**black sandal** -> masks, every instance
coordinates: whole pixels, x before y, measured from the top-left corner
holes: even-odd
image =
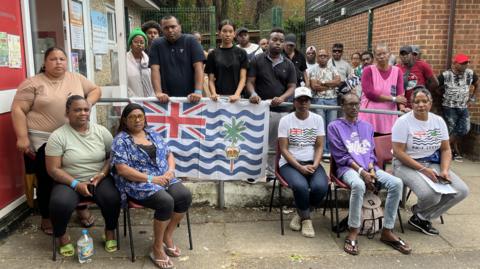
[[[356,240],[351,240],[347,238],[346,238],[344,242],[344,251],[349,254],[353,255],[357,255],[359,254],[358,245],[358,241]],[[350,246],[351,248],[350,250],[347,246]]]
[[[380,241],[387,245],[391,246],[394,249],[398,251],[403,254],[407,255],[411,253],[412,249],[412,248],[407,245],[400,237],[398,241],[393,241],[387,240],[380,238]]]

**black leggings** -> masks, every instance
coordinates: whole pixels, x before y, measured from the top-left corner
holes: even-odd
[[[43,219],[49,218],[49,209],[50,195],[53,187],[54,181],[48,174],[46,169],[45,160],[45,149],[46,143],[40,147],[36,153],[34,164],[35,173],[37,180],[37,194],[36,192],[37,197],[39,210],[41,215]]]
[[[185,213],[190,206],[192,201],[192,197],[191,193],[183,184],[179,182],[172,185],[166,190],[161,190],[155,193],[149,197],[145,199],[141,200],[137,200],[129,197],[132,201],[145,207],[150,208],[155,210],[154,217],[157,220],[161,221],[165,221],[170,219],[173,212],[178,213]]]
[[[70,217],[80,201],[87,199],[82,196],[78,193],[74,191],[71,187],[64,184],[56,184],[53,188],[50,200],[50,215],[53,226],[55,237],[59,237],[65,234]],[[118,191],[114,184],[113,179],[108,176],[101,181],[96,187],[93,197],[93,201],[100,207],[102,215],[105,221],[106,230],[113,230],[117,228],[118,219],[120,212],[120,196]]]

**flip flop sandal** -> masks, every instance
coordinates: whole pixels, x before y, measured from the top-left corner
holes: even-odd
[[[75,252],[75,249],[72,243],[68,243],[64,245],[59,247],[59,253],[64,257],[70,257],[74,256]]]
[[[344,251],[349,254],[353,255],[357,255],[359,254],[358,245],[358,241],[356,240],[351,240],[346,238],[344,242],[345,243],[344,247]],[[351,248],[350,250],[347,246],[350,246]]]
[[[163,269],[174,269],[175,267],[168,256],[166,257],[168,258],[161,260],[163,259],[156,259],[154,256],[153,252],[152,251],[149,255],[150,258],[156,267]]]
[[[407,255],[411,253],[412,250],[400,237],[398,241],[394,241],[386,240],[381,238],[380,241],[387,245],[391,246],[394,249],[398,251],[403,254]]]
[[[171,257],[180,257],[181,255],[181,251],[175,244],[173,248],[168,248],[164,242],[163,247],[164,245],[164,250],[167,255]]]

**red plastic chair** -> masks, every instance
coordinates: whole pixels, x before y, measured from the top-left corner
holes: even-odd
[[[94,204],[96,203],[94,201],[90,199],[80,201],[77,205],[77,207],[87,207]],[[56,261],[56,254],[57,256],[56,250],[57,246],[56,239],[54,234],[52,234],[52,243],[53,247],[52,260],[55,261]],[[117,222],[116,236],[117,242],[117,249],[120,250],[120,241],[118,224]]]
[[[282,187],[289,188],[288,182],[286,181],[280,173],[280,169],[279,162],[281,155],[280,147],[278,141],[277,144],[275,163],[275,177],[273,180],[273,184],[270,205],[270,212],[271,212],[273,201],[274,192],[277,179],[279,182],[278,186],[279,192],[279,203],[280,215],[281,231],[281,235],[284,235],[283,209],[282,191]],[[325,198],[325,204],[323,214],[325,216],[327,205],[330,208],[331,216],[333,215],[331,204],[329,203],[331,195],[330,179],[328,179],[328,189],[327,194]]]
[[[131,221],[130,213],[130,209],[143,209],[144,207],[130,200],[128,200],[128,204],[127,206],[123,208],[124,228],[124,236],[126,236],[127,230],[127,226],[128,228],[129,240],[130,244],[131,256],[131,262],[135,262],[136,258],[135,253],[133,241],[133,237]],[[187,210],[186,214],[187,226],[189,241],[190,250],[193,250],[193,245],[191,233],[191,228],[189,216],[189,211]]]

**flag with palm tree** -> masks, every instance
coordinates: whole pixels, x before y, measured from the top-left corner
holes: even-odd
[[[245,122],[242,120],[237,121],[236,117],[231,117],[231,124],[225,122],[223,125],[224,129],[224,140],[232,143],[225,148],[226,155],[230,162],[230,172],[233,173],[235,160],[239,158],[240,152],[240,148],[236,145],[240,141],[245,141],[245,137],[241,133],[247,129],[245,126]]]

